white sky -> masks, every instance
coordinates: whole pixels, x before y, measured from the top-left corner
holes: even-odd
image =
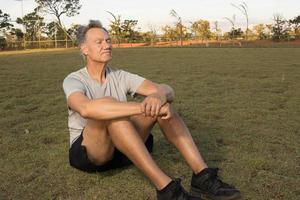
[[[240,27],[245,28],[245,19],[240,11],[232,6],[231,3],[238,3],[241,1],[231,0],[186,0],[182,1],[166,0],[153,0],[149,1],[139,0],[81,0],[82,7],[79,15],[70,18],[66,17],[61,18],[63,22],[68,28],[72,23],[77,24],[86,24],[89,19],[99,19],[107,28],[112,17],[105,11],[109,11],[117,15],[121,15],[122,19],[133,19],[138,20],[138,25],[143,31],[148,30],[149,24],[154,25],[159,30],[161,26],[175,22],[175,19],[169,15],[171,9],[175,9],[178,14],[182,17],[184,23],[188,25],[189,21],[193,21],[199,19],[205,19],[211,22],[211,26],[214,21],[218,21],[220,26],[224,31],[228,31],[230,27],[230,23],[223,18],[226,17],[231,18],[235,13],[236,17],[236,27]],[[250,24],[267,23],[272,23],[272,18],[274,13],[278,13],[287,19],[290,19],[300,15],[300,0],[243,0],[248,6]],[[0,0],[1,10],[6,13],[10,14],[12,20],[22,16],[22,5],[21,0]],[[32,12],[36,5],[35,0],[23,0],[23,8],[24,14]],[[44,16],[48,21],[55,18],[48,16]]]

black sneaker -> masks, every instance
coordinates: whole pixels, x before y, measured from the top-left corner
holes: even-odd
[[[180,179],[176,179],[174,180],[173,180],[165,187],[161,190],[157,191],[157,200],[201,200],[201,198],[199,197],[194,197],[190,196],[182,186],[181,184],[181,180]]]
[[[193,174],[191,184],[191,195],[200,197],[202,196],[215,200],[231,200],[241,198],[241,195],[239,190],[235,188],[235,187],[223,182],[218,176],[218,168],[206,168],[199,173],[197,174]]]

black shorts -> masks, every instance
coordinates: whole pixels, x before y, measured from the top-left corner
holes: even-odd
[[[112,159],[104,164],[99,166],[92,163],[89,159],[87,155],[86,147],[81,145],[83,138],[83,133],[81,133],[80,137],[76,139],[76,140],[72,145],[69,151],[69,159],[70,165],[77,169],[88,172],[97,172],[124,167],[131,165],[132,163],[126,156],[117,149],[115,148]],[[153,147],[153,136],[154,135],[150,134],[145,143],[145,145],[149,152],[152,153]]]

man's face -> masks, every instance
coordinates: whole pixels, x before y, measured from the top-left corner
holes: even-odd
[[[95,62],[106,63],[112,59],[112,49],[111,40],[108,33],[102,29],[98,28],[91,28],[86,34],[86,39],[81,48],[82,52],[86,55],[87,60],[89,60]]]

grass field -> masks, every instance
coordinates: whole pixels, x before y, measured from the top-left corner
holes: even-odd
[[[113,65],[141,75],[156,82],[169,84],[175,89],[176,97],[174,104],[188,126],[201,152],[210,166],[222,168],[221,175],[224,179],[240,188],[245,199],[254,200],[276,200],[280,199],[293,200],[300,199],[300,143],[300,48],[246,48],[227,49],[179,48],[134,48],[132,49],[114,49]],[[77,50],[0,55],[0,76],[1,80],[0,95],[0,199],[89,199],[138,200],[155,199],[155,189],[135,167],[95,174],[84,173],[70,167],[68,161],[69,137],[67,127],[67,110],[65,98],[62,89],[62,80],[68,73],[82,67],[83,63]],[[188,189],[191,176],[191,171],[174,147],[167,143],[156,126],[153,132],[155,136],[154,158],[170,176],[182,178],[184,186]]]

